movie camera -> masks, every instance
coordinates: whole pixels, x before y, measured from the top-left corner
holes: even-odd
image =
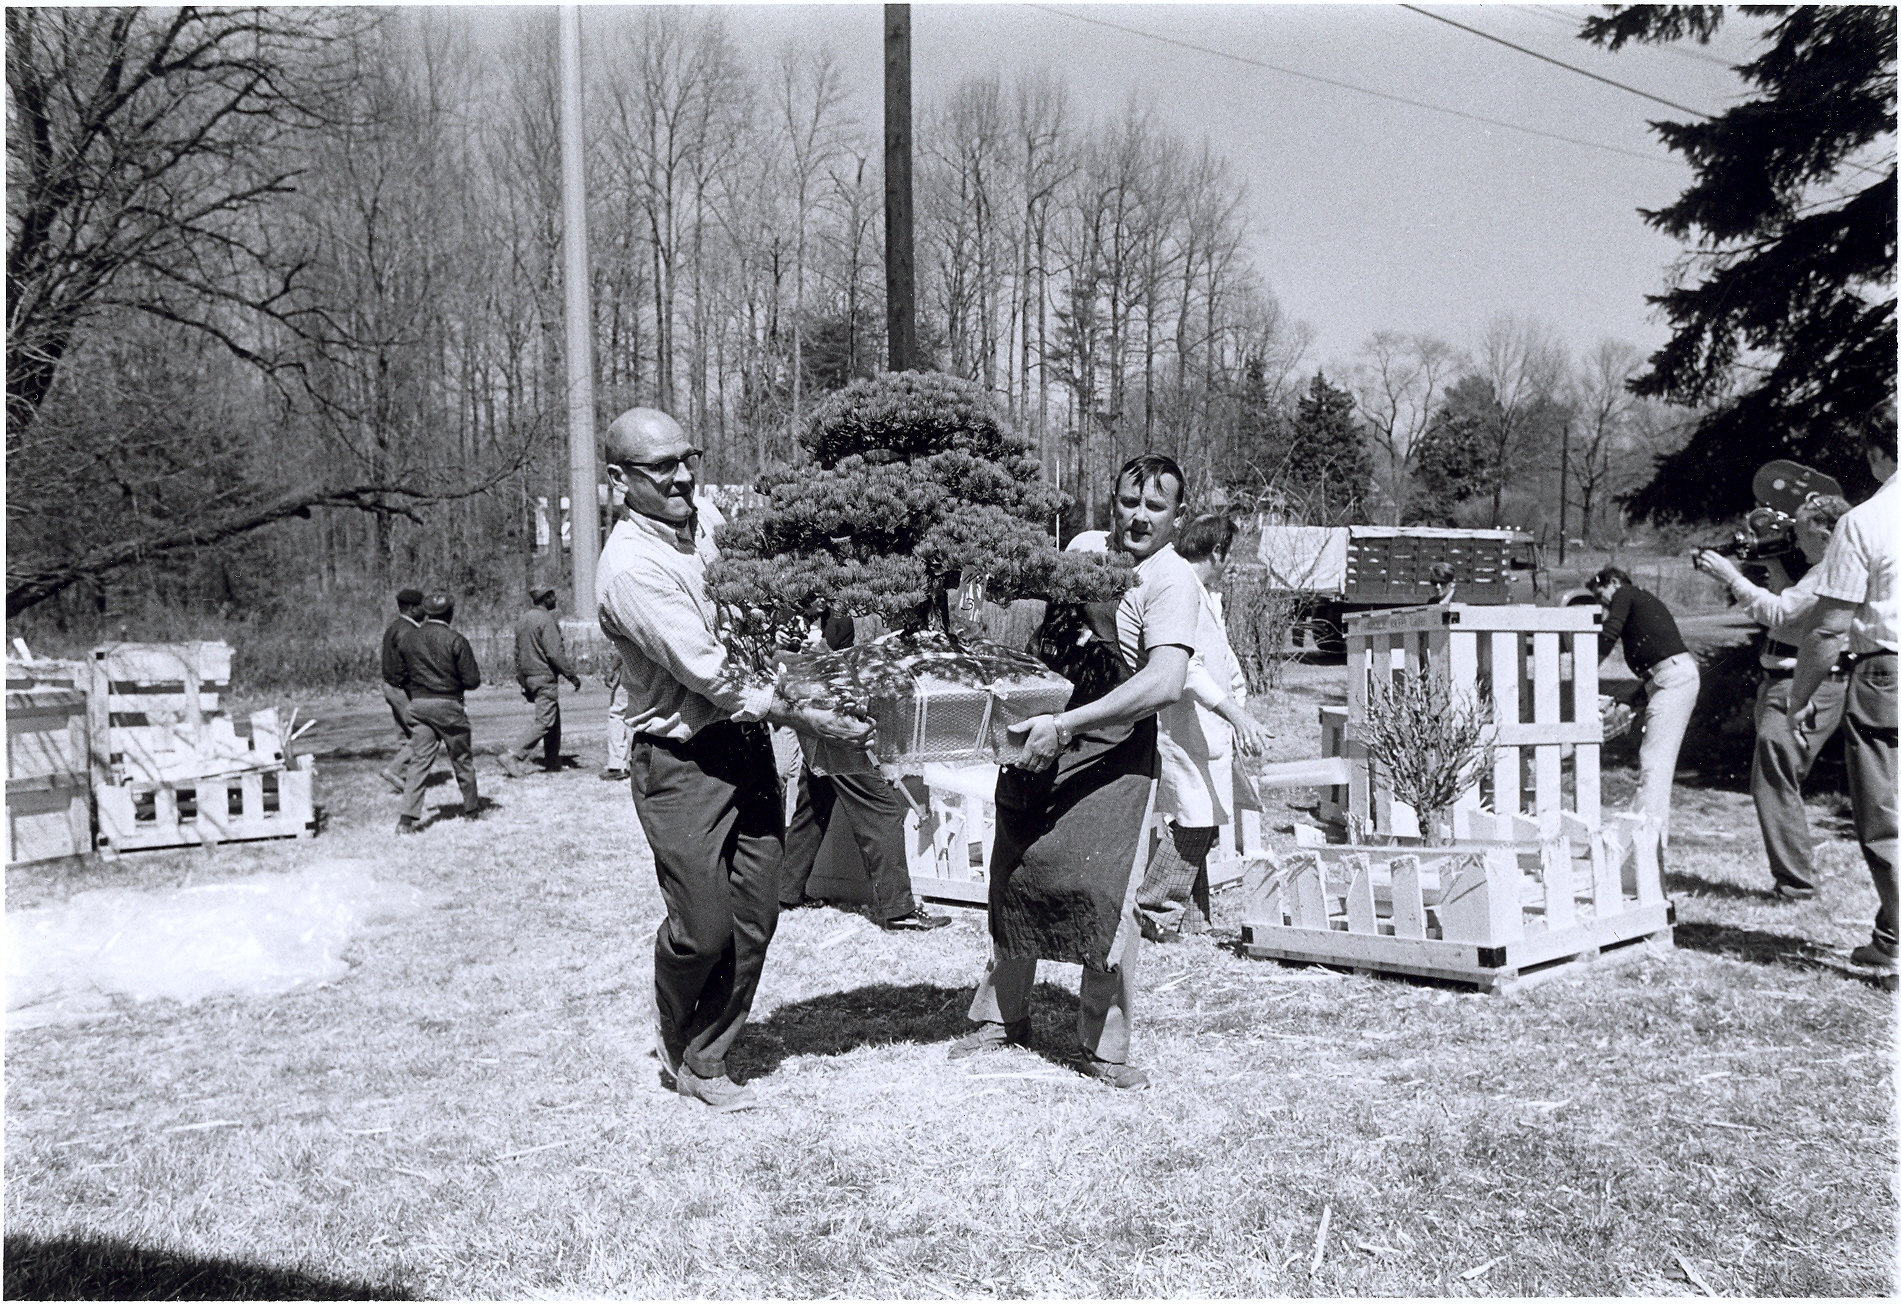
[[[1758,504],[1726,540],[1707,549],[1739,562],[1760,564],[1743,568],[1750,580],[1777,590],[1808,570],[1798,545],[1794,513],[1809,498],[1818,495],[1841,495],[1839,482],[1813,469],[1787,460],[1775,460],[1760,469],[1751,484]],[[1692,561],[1704,548],[1692,550]],[[1771,566],[1779,568],[1780,574],[1772,573]]]

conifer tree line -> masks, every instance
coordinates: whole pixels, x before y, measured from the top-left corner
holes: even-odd
[[[555,11],[16,9],[8,11],[9,615],[51,598],[67,613],[157,601],[265,613],[282,604],[356,602],[412,578],[509,601],[527,579],[559,579],[565,438]],[[1640,486],[1689,421],[1625,389],[1642,356],[1610,340],[1575,358],[1549,327],[1502,314],[1474,341],[1381,332],[1340,363],[1316,368],[1310,331],[1283,312],[1271,289],[1275,232],[1226,158],[1135,102],[1116,114],[1086,116],[1056,72],[971,78],[919,110],[916,143],[920,339],[932,368],[977,382],[1041,460],[1046,480],[1078,496],[1065,531],[1095,525],[1111,469],[1144,449],[1174,454],[1206,497],[1307,521],[1427,521],[1557,528],[1561,440],[1571,449],[1564,491],[1573,533],[1618,529],[1618,498]],[[876,98],[851,92],[841,50],[805,47],[745,56],[716,9],[587,8],[584,19],[591,276],[600,423],[635,403],[667,408],[706,445],[709,482],[746,482],[807,457],[799,438],[821,398],[883,368],[882,183]]]

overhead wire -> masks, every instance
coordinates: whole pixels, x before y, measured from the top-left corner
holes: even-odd
[[[1486,125],[1648,161],[1669,164],[1677,162],[1666,155],[1644,153],[1609,144],[1582,139],[1426,102],[1262,61],[1228,51],[1174,38],[1094,17],[1071,12],[1048,5],[1031,3],[1026,7],[1075,21],[1101,27],[1164,44],[1228,60],[1264,70]]]
[[[1708,120],[1714,115],[1663,98],[1616,80],[1604,76],[1430,11],[1413,4],[1401,4],[1399,7],[1466,32],[1528,56],[1675,110]]]

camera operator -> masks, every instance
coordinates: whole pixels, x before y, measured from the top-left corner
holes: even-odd
[[[1600,661],[1621,643],[1628,666],[1644,683],[1646,699],[1639,756],[1639,778],[1629,811],[1649,816],[1658,826],[1660,849],[1667,846],[1672,787],[1678,752],[1700,690],[1700,671],[1666,605],[1654,595],[1635,586],[1627,572],[1617,567],[1604,567],[1586,585],[1607,611],[1598,635]]]
[[[1838,660],[1811,699],[1817,709],[1805,728],[1789,717],[1789,694],[1800,643],[1812,626],[1817,603],[1815,588],[1822,575],[1818,567],[1837,521],[1850,509],[1841,497],[1816,495],[1796,510],[1794,529],[1797,546],[1810,567],[1801,580],[1777,593],[1752,583],[1729,558],[1712,549],[1694,553],[1693,564],[1727,583],[1743,613],[1768,629],[1758,658],[1764,673],[1753,712],[1756,735],[1750,786],[1778,900],[1800,900],[1813,896],[1817,887],[1812,840],[1800,789],[1818,752],[1839,727],[1845,705],[1846,671]]]

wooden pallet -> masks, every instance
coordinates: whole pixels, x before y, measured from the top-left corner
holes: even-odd
[[[111,858],[126,852],[278,838],[308,839],[315,835],[314,762],[308,755],[296,758],[288,767],[254,768],[235,774],[200,778],[184,782],[134,782],[101,788],[96,791],[99,828],[95,844],[102,857]]]
[[[9,684],[22,683],[22,690],[6,692],[7,769],[5,863],[23,864],[86,854],[92,847],[91,781],[89,772],[86,694],[71,687],[54,687],[36,683],[27,672],[17,672],[9,665]]]
[[[1348,809],[1367,833],[1391,834],[1417,832],[1416,819],[1397,802],[1367,756],[1361,732],[1370,690],[1399,676],[1442,676],[1456,698],[1491,701],[1496,722],[1496,757],[1491,772],[1459,798],[1452,813],[1455,822],[1484,805],[1503,815],[1526,814],[1539,822],[1545,836],[1555,835],[1566,811],[1593,827],[1599,822],[1602,725],[1597,710],[1597,630],[1602,620],[1601,608],[1471,607],[1456,604],[1363,614],[1348,618],[1348,714],[1335,743],[1349,762]]]
[[[1438,848],[1304,847],[1282,862],[1265,858],[1245,883],[1243,948],[1252,956],[1455,981],[1498,992],[1553,967],[1579,968],[1604,953],[1641,940],[1668,944],[1675,911],[1663,895],[1655,824],[1641,816],[1622,815],[1578,846],[1565,835],[1535,843],[1466,842]]]

